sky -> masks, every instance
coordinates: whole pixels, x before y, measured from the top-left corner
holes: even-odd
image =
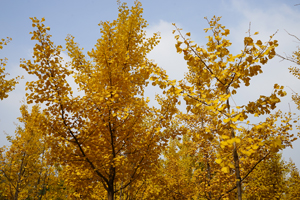
[[[249,1],[243,0],[162,0],[141,0],[144,11],[143,17],[147,20],[149,25],[146,29],[147,36],[160,31],[161,37],[161,43],[148,55],[158,65],[166,70],[170,78],[180,80],[184,78],[184,74],[188,70],[182,54],[176,53],[172,22],[184,30],[182,32],[191,32],[192,39],[201,46],[206,44],[206,34],[203,29],[209,27],[204,17],[222,16],[220,23],[226,26],[230,31],[228,38],[232,43],[231,52],[236,55],[243,47],[243,39],[247,34],[249,27],[252,33],[258,31],[259,35],[253,38],[268,41],[269,36],[277,32],[274,38],[278,40],[279,46],[275,52],[282,55],[291,55],[299,45],[299,41],[288,35],[287,31],[300,37],[300,5],[298,0],[253,0]],[[50,1],[42,0],[1,0],[0,25],[0,38],[12,37],[12,41],[0,51],[0,58],[8,57],[6,72],[10,73],[10,77],[24,75],[24,79],[17,85],[15,90],[9,93],[9,97],[0,102],[0,146],[9,144],[6,140],[6,134],[13,135],[20,115],[19,109],[25,97],[25,87],[26,81],[35,80],[33,76],[27,75],[26,71],[19,67],[20,58],[31,59],[35,42],[30,40],[29,32],[33,30],[29,17],[46,18],[45,25],[51,28],[52,41],[57,45],[65,46],[65,39],[69,33],[74,36],[77,43],[87,51],[91,50],[100,36],[100,30],[98,25],[100,21],[111,21],[117,18],[118,12],[117,0],[54,0]],[[263,66],[263,73],[251,79],[250,87],[241,87],[234,99],[238,106],[255,100],[261,95],[270,95],[273,89],[273,85],[277,83],[284,86],[288,95],[284,97],[277,108],[285,112],[293,112],[300,116],[300,113],[291,99],[293,91],[300,92],[300,81],[289,73],[288,67],[296,65],[276,57]],[[300,139],[293,143],[293,149],[288,148],[283,151],[283,156],[287,161],[291,158],[300,169]],[[153,95],[160,92],[150,87],[146,94],[154,101]],[[129,6],[133,6],[134,0],[126,0]],[[66,61],[70,60],[67,55],[62,54]],[[261,119],[256,118],[257,122]],[[296,135],[298,132],[293,130]]]

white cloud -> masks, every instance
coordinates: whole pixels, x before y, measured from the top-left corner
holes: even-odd
[[[151,37],[155,33],[160,32],[161,39],[159,44],[149,53],[148,58],[153,60],[157,65],[165,70],[168,75],[170,79],[175,80],[173,79],[180,80],[184,78],[184,73],[188,72],[186,62],[183,58],[183,55],[176,52],[174,34],[172,34],[172,30],[174,30],[172,23],[161,20],[160,19],[159,23],[151,26],[146,29],[147,37]],[[154,87],[150,85],[146,88],[145,93],[146,96],[150,97],[150,105],[158,106],[154,99],[156,94],[161,94],[161,90],[158,86]]]
[[[160,42],[148,56],[150,59],[154,59],[157,64],[161,67],[166,70],[168,75],[169,75],[170,79],[175,79],[179,80],[184,78],[184,73],[187,72],[187,66],[186,62],[183,58],[183,55],[178,54],[175,47],[176,41],[174,38],[174,33],[173,35],[171,31],[175,29],[172,23],[161,20],[160,21],[157,25],[153,25],[150,27],[146,29],[147,33],[147,36],[150,37],[153,33],[160,32],[161,40]]]

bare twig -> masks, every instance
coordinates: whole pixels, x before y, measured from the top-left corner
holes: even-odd
[[[300,41],[300,39],[296,36],[290,33],[284,29],[289,35],[295,38],[299,41]],[[299,3],[299,5],[300,5],[300,4]]]

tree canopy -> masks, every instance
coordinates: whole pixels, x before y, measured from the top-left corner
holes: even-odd
[[[292,146],[292,142],[298,138],[291,131],[297,122],[296,118],[291,112],[285,113],[276,109],[277,105],[286,94],[284,87],[274,83],[272,94],[263,94],[256,100],[243,105],[236,105],[233,99],[241,86],[250,86],[251,78],[263,73],[262,69],[276,54],[277,41],[272,34],[268,41],[255,40],[250,29],[242,42],[245,46],[237,56],[230,53],[231,42],[227,38],[231,31],[220,23],[221,17],[205,18],[209,27],[203,30],[210,33],[205,46],[196,44],[192,41],[190,32],[185,33],[174,24],[176,45],[175,50],[185,58],[188,68],[184,80],[171,80],[164,69],[160,67],[147,57],[153,48],[159,44],[160,37],[158,32],[147,38],[145,30],[148,22],[142,17],[143,9],[141,3],[137,0],[132,8],[128,8],[127,4],[119,2],[118,19],[99,23],[101,35],[92,49],[85,54],[72,35],[67,35],[65,48],[51,41],[50,28],[46,24],[44,19],[31,18],[34,31],[30,32],[32,38],[36,43],[33,49],[33,59],[22,59],[20,66],[29,74],[36,75],[36,80],[26,82],[26,104],[32,105],[31,111],[25,104],[21,108],[21,116],[18,120],[23,124],[17,127],[15,138],[7,137],[11,143],[10,147],[2,147],[0,160],[1,164],[0,190],[2,199],[177,199],[290,199],[296,197],[299,192],[299,171],[292,162],[287,163],[282,160],[279,151]],[[18,78],[6,80],[2,74],[0,99],[6,98],[17,83]],[[159,106],[150,106],[144,91],[150,83],[162,92],[155,97]],[[72,60],[65,63],[61,54],[65,49]],[[293,74],[299,78],[298,68],[291,68]],[[255,116],[261,119],[259,123],[252,122]],[[0,48],[11,39],[0,42]],[[76,86],[71,85],[70,76],[74,79]],[[183,101],[186,110],[178,108]],[[74,96],[75,88],[82,93]],[[296,94],[292,99],[299,105]],[[6,60],[1,59],[1,65],[5,66]],[[5,73],[2,66],[0,74]]]

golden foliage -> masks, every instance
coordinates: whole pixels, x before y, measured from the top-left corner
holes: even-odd
[[[175,137],[176,133],[162,129],[171,123],[172,116],[176,111],[177,95],[173,95],[173,88],[164,71],[145,57],[159,42],[159,35],[155,33],[151,38],[147,38],[143,29],[147,26],[146,22],[142,17],[142,10],[140,2],[136,1],[134,6],[129,10],[125,3],[120,4],[118,19],[111,22],[99,22],[101,35],[94,48],[85,55],[82,50],[70,34],[66,39],[66,48],[72,61],[63,66],[61,56],[62,46],[56,46],[50,41],[51,36],[46,32],[50,29],[44,25],[44,19],[31,18],[32,26],[37,29],[31,33],[32,39],[37,41],[34,50],[34,60],[23,60],[21,66],[30,74],[35,74],[39,80],[27,83],[27,89],[31,92],[26,95],[28,103],[45,103],[51,129],[49,133],[52,139],[50,143],[53,162],[57,162],[64,166],[65,182],[77,191],[74,195],[76,197],[102,193],[102,188],[106,191],[108,199],[113,199],[116,193],[132,185],[142,177],[151,172],[153,166],[157,164],[160,153],[165,148],[170,137]],[[144,98],[144,89],[150,82],[168,90],[166,97],[156,97],[162,109],[148,107],[149,100]],[[67,80],[67,76],[73,76],[79,89],[84,95],[74,97],[72,89]]]
[[[24,124],[24,128],[19,127],[16,132],[16,138],[8,138],[12,143],[10,148],[1,148],[1,186],[2,197],[13,199],[39,196],[48,199],[166,199],[226,199],[293,198],[298,195],[299,171],[291,164],[287,165],[281,161],[278,151],[291,146],[296,137],[291,133],[293,120],[291,113],[283,113],[275,108],[285,94],[284,87],[275,83],[272,93],[258,98],[243,105],[236,105],[232,100],[242,86],[250,86],[251,78],[263,72],[261,67],[276,55],[277,40],[272,40],[275,34],[271,36],[269,41],[253,40],[259,32],[244,37],[242,52],[236,55],[230,53],[231,42],[227,38],[231,31],[219,23],[221,17],[206,18],[209,27],[203,30],[210,33],[205,47],[195,44],[191,39],[191,33],[182,34],[182,30],[175,26],[178,35],[175,35],[177,52],[182,53],[187,63],[189,72],[185,75],[185,79],[178,81],[169,79],[165,71],[146,57],[159,42],[160,36],[156,33],[148,39],[145,32],[148,23],[142,16],[143,10],[138,0],[131,8],[119,1],[119,12],[117,20],[99,23],[101,35],[92,50],[85,52],[76,42],[72,34],[66,37],[66,49],[71,61],[64,64],[61,45],[56,45],[51,41],[50,28],[44,24],[45,19],[30,18],[34,29],[31,39],[37,42],[33,49],[33,60],[22,60],[20,66],[29,73],[36,76],[38,80],[26,82],[26,99],[28,104],[42,104],[45,108],[42,112],[38,106],[34,105],[30,114],[26,106],[21,107],[22,117],[18,119]],[[0,65],[1,101],[13,89],[18,79],[4,80],[6,59],[2,59]],[[155,97],[161,108],[149,107],[149,99],[145,97],[144,92],[149,83],[162,89],[163,94]],[[186,105],[186,113],[178,110],[179,98],[183,98]],[[73,95],[74,87],[69,81],[72,76],[81,95]],[[291,72],[299,79],[300,75],[298,68],[290,68]],[[252,123],[253,117],[265,117],[258,123]],[[300,106],[299,98],[296,94],[293,99]],[[1,49],[10,39],[0,42]],[[299,53],[295,52],[295,56],[299,59]],[[286,178],[288,173],[292,173],[290,178]],[[268,173],[271,169],[275,173]]]
[[[0,149],[1,153],[0,158],[1,166],[0,185],[1,197],[8,199],[19,199],[40,198],[44,199],[63,198],[65,199],[68,190],[64,189],[64,182],[58,175],[57,167],[51,166],[49,162],[50,151],[47,141],[47,137],[46,133],[49,128],[47,123],[47,119],[44,113],[40,112],[40,109],[37,105],[33,106],[31,113],[28,111],[27,106],[23,105],[20,109],[22,116],[18,120],[23,124],[24,128],[20,126],[17,128],[15,137],[7,136],[8,140],[12,143],[9,148],[3,147]]]
[[[5,67],[7,62],[7,58],[2,59],[1,57],[0,62],[0,100],[4,100],[3,99],[8,97],[8,95],[7,93],[15,89],[15,85],[18,84],[18,80],[21,78],[19,76],[15,78],[8,80],[5,79],[6,75],[10,75],[7,73],[5,73]],[[0,44],[0,49],[3,49],[3,46],[10,42],[12,39],[8,37],[6,38],[8,39],[1,39]]]

